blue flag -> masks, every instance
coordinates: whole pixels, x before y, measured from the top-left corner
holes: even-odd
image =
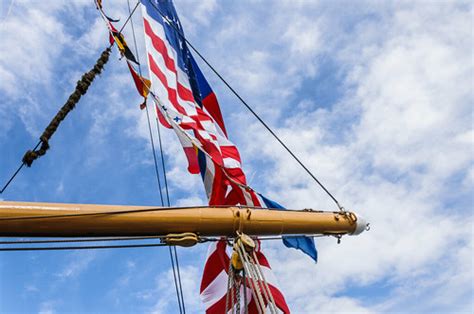
[[[312,258],[317,263],[317,252],[314,241],[314,237],[302,236],[283,236],[283,242],[286,247],[293,248],[300,250]],[[260,194],[259,195],[265,203],[266,207],[271,208],[283,209],[285,210],[287,209],[276,202],[269,199]]]

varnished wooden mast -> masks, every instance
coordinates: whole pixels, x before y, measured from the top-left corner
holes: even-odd
[[[168,208],[133,206],[77,204],[41,203],[13,202],[3,201],[0,204],[0,236],[25,237],[59,237],[142,236],[165,235],[172,233],[190,232],[203,236],[235,236],[237,230],[255,236],[299,234],[360,234],[366,227],[366,222],[352,213],[309,211],[274,210],[239,207],[202,207]]]

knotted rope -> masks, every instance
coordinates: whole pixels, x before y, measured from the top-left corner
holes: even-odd
[[[61,122],[65,119],[69,112],[74,109],[76,105],[79,101],[82,95],[86,93],[89,87],[97,75],[101,73],[106,63],[108,62],[111,51],[110,47],[104,50],[91,71],[85,73],[77,83],[75,90],[69,97],[65,104],[62,107],[46,128],[40,137],[40,141],[41,145],[39,149],[28,150],[21,161],[29,167],[32,165],[33,161],[42,156],[43,156],[50,147],[49,141]]]

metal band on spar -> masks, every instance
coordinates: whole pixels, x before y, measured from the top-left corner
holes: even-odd
[[[258,209],[245,207],[198,207],[166,208],[138,206],[46,203],[16,202],[1,201],[0,206],[0,236],[7,237],[65,237],[138,236],[150,236],[189,232],[202,236],[235,236],[237,231],[256,236],[283,235],[326,234],[330,235],[359,234],[365,230],[368,225],[364,219],[351,212],[335,212]]]

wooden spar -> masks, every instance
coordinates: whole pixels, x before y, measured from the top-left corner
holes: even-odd
[[[341,212],[303,211],[261,209],[242,207],[197,207],[165,208],[138,206],[44,203],[15,202],[3,201],[0,204],[0,236],[7,237],[81,237],[122,236],[154,236],[178,233],[191,232],[201,236],[235,236],[238,231],[254,236],[316,234],[360,234],[367,226],[364,220],[350,212]]]

